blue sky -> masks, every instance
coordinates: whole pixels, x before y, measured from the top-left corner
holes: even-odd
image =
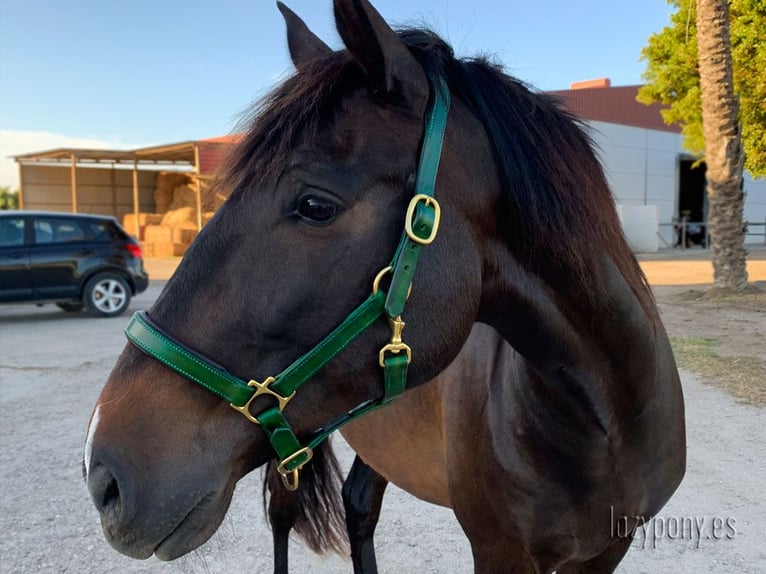
[[[232,131],[240,111],[291,70],[281,16],[272,0],[132,0],[124,3],[101,0],[0,0],[0,157],[7,168],[7,155],[59,146],[91,146],[100,144],[117,147],[160,144],[221,135]],[[425,24],[449,40],[458,55],[495,54],[511,74],[541,89],[564,89],[573,81],[607,76],[615,86],[640,83],[644,64],[638,58],[649,35],[667,25],[671,9],[664,0],[481,0],[379,0],[373,3],[388,21],[398,24]],[[339,47],[330,0],[285,0],[315,32],[333,47]],[[16,169],[10,161],[10,171],[0,170],[0,185],[11,185]]]

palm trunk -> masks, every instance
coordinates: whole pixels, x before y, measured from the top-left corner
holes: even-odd
[[[743,186],[743,156],[738,118],[738,102],[734,94],[729,31],[729,13],[727,0],[697,0],[697,30],[700,82],[705,150],[707,189],[709,204],[708,229],[710,237],[715,286],[719,288],[740,290],[747,286],[746,251],[744,246],[745,232],[743,220],[744,199]]]

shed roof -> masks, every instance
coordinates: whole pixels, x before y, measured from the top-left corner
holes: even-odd
[[[59,148],[17,155],[12,157],[19,163],[71,163],[73,157],[78,164],[132,164],[136,162],[142,165],[161,165],[193,166],[195,161],[195,146],[223,145],[235,142],[238,136],[222,136],[224,137],[188,141],[164,145],[145,147],[127,150],[115,150],[72,148]]]

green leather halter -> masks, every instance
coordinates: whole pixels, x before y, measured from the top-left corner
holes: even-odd
[[[411,358],[411,349],[401,339],[404,324],[401,317],[410,290],[420,251],[434,240],[439,226],[440,208],[433,196],[450,102],[449,90],[443,78],[439,77],[433,81],[432,101],[428,112],[414,194],[405,217],[405,230],[390,265],[383,269],[374,280],[372,294],[318,344],[279,374],[262,382],[242,380],[179,342],[153,322],[144,311],[136,313],[125,329],[127,338],[141,350],[177,372],[226,400],[249,420],[261,426],[280,460],[278,468],[286,487],[294,491],[298,485],[298,471],[312,458],[312,450],[343,424],[387,403],[405,390],[407,371]],[[301,444],[282,412],[297,389],[385,313],[392,328],[392,339],[379,352],[379,362],[384,371],[384,392],[381,398],[364,402],[313,433],[306,445]],[[257,414],[251,412],[250,407],[255,397],[271,395],[278,404]],[[379,288],[380,278],[391,272],[390,285],[387,294]]]

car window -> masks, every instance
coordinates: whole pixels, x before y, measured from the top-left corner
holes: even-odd
[[[0,219],[0,247],[20,246],[24,244],[24,231],[25,220],[21,217],[4,217]]]
[[[85,240],[85,233],[78,221],[69,219],[50,218],[40,217],[35,220],[34,230],[35,232],[35,242],[39,244],[44,243],[69,243]]]
[[[114,222],[108,221],[91,221],[84,224],[87,229],[87,234],[90,239],[97,241],[106,241],[123,240],[127,238],[124,233]]]

